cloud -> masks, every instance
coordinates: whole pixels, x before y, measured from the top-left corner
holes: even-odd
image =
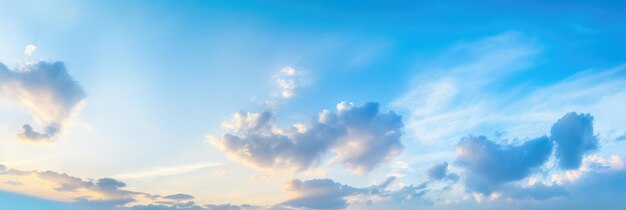
[[[459,178],[458,174],[448,172],[448,163],[446,162],[442,162],[437,164],[436,164],[429,168],[426,172],[427,177],[431,180],[444,180],[457,181]]]
[[[55,188],[55,190],[60,192],[67,191],[75,191],[80,188],[93,187],[93,183],[87,182],[83,182],[83,180],[79,178],[70,176],[66,174],[60,174],[56,172],[50,171],[43,171],[45,172],[40,172],[36,174],[42,179],[50,181],[59,185],[61,185],[59,187]]]
[[[223,204],[221,205],[208,205],[205,207],[209,210],[249,210],[264,209],[268,209],[258,206],[251,205],[245,204],[241,205]]]
[[[583,156],[584,155],[598,148],[598,139],[593,132],[593,117],[588,114],[578,114],[574,112],[571,112],[559,119],[552,127],[550,132],[551,134],[551,138],[556,142],[556,155],[560,167],[567,170],[576,169],[580,167]]]
[[[525,69],[533,64],[533,58],[541,49],[533,39],[516,32],[507,32],[469,43],[462,43],[452,47],[438,58],[433,59],[432,63],[424,64],[425,68],[413,77],[414,85],[391,103],[393,107],[406,113],[407,134],[409,138],[424,144],[446,144],[454,142],[464,135],[480,129],[486,124],[492,125],[507,118],[502,117],[495,111],[502,110],[510,114],[507,108],[499,109],[495,108],[500,105],[504,96],[498,96],[496,90],[507,77]]]
[[[19,186],[16,185],[8,189],[44,198],[74,203],[88,207],[95,207],[107,209],[114,209],[117,207],[131,207],[146,204],[166,204],[163,206],[178,207],[189,207],[189,201],[195,198],[193,196],[184,194],[175,194],[166,196],[154,195],[146,193],[126,190],[126,185],[124,182],[110,178],[103,178],[95,180],[78,178],[64,173],[60,173],[52,171],[22,171],[14,169],[9,169],[0,164],[0,181],[9,182],[21,182]],[[194,206],[192,201],[191,206]],[[3,189],[1,185],[0,189]]]
[[[361,107],[353,107],[352,103],[344,102],[337,105],[338,115],[333,115],[328,112],[322,112],[319,117],[327,121],[325,123],[335,124],[342,128],[346,131],[346,135],[341,138],[335,148],[338,158],[350,168],[361,174],[369,171],[373,169],[383,162],[387,162],[402,152],[403,146],[400,139],[402,135],[404,125],[400,116],[391,111],[386,113],[379,113],[379,105],[376,103],[367,103]]]
[[[300,208],[304,207],[314,209],[342,209],[348,206],[346,197],[361,192],[362,190],[337,183],[329,179],[315,179],[306,181],[294,180],[288,184],[288,190],[293,191],[297,197],[284,202],[280,205],[290,206]]]
[[[189,200],[194,198],[193,196],[185,194],[174,194],[172,195],[164,196],[165,199],[178,200]]]
[[[289,207],[299,209],[342,209],[358,205],[375,206],[386,203],[405,204],[432,205],[431,201],[425,198],[426,193],[429,192],[426,182],[416,186],[413,185],[403,186],[399,188],[389,189],[391,184],[396,180],[395,177],[390,177],[380,184],[367,187],[354,187],[338,183],[330,179],[316,179],[304,181],[297,179],[292,181],[287,184],[287,189],[292,193],[291,198],[273,207]]]
[[[553,80],[543,82],[525,78],[521,75],[532,75],[539,74],[545,70],[543,66],[538,66],[542,49],[539,40],[520,33],[509,32],[466,43],[457,44],[421,67],[413,77],[413,85],[391,103],[392,108],[404,116],[406,127],[406,138],[421,144],[434,146],[428,152],[437,153],[441,152],[468,133],[481,133],[486,134],[505,130],[501,138],[513,138],[521,136],[538,136],[546,133],[545,129],[553,124],[563,114],[574,110],[593,113],[596,119],[603,119],[603,123],[595,124],[594,133],[606,134],[615,131],[623,131],[622,122],[626,115],[622,107],[626,107],[626,65],[622,64],[611,68],[575,69],[579,72]]]
[[[294,96],[295,94],[295,90],[299,85],[298,80],[299,80],[297,76],[299,74],[294,68],[290,67],[284,67],[276,77],[276,84],[278,85],[279,89],[279,94],[281,98],[290,98]]]
[[[272,76],[272,80],[274,81],[276,89],[272,91],[272,96],[268,99],[263,102],[266,107],[274,109],[278,107],[282,103],[291,98],[295,97],[297,94],[297,90],[309,85],[310,79],[307,73],[302,71],[297,70],[292,67],[286,66],[277,73]]]
[[[34,45],[32,44],[28,44],[30,45],[25,46],[24,54],[27,56],[31,56],[37,49],[38,48]]]
[[[63,127],[70,117],[72,113],[85,98],[86,94],[82,88],[74,78],[68,74],[64,64],[61,62],[51,62],[42,61],[34,63],[25,63],[20,69],[14,70],[10,70],[4,65],[0,63],[0,91],[4,94],[15,98],[27,108],[35,121],[44,125],[44,133],[34,131],[31,125],[27,124],[22,127],[22,132],[17,136],[22,140],[38,142],[49,140],[63,131]]]
[[[27,124],[26,124],[22,126],[22,130],[21,131],[18,135],[19,138],[22,139],[33,141],[43,141],[51,139],[49,138],[51,137],[47,134],[44,134],[34,131],[31,125]]]
[[[528,140],[518,145],[500,144],[490,141],[484,136],[468,136],[460,140],[456,147],[456,163],[465,170],[465,183],[469,190],[479,192],[485,194],[489,194],[494,191],[498,190],[500,185],[525,178],[536,169],[544,164],[548,159],[552,151],[552,142],[546,136]]]
[[[269,111],[258,113],[239,112],[234,114],[230,122],[225,122],[223,127],[229,131],[221,137],[208,136],[210,142],[227,154],[233,159],[258,168],[279,168],[295,170],[304,170],[319,162],[322,155],[332,150],[336,155],[335,159],[339,161],[357,173],[364,173],[371,170],[383,162],[387,161],[396,156],[402,151],[403,147],[400,141],[402,125],[401,117],[392,112],[380,113],[378,103],[367,103],[361,107],[353,107],[352,103],[343,102],[338,104],[336,114],[325,109],[307,125],[301,124],[295,124],[286,129],[280,128],[275,124],[275,114]]]
[[[224,134],[221,138],[209,137],[210,142],[224,152],[228,154],[234,159],[261,168],[288,168],[296,170],[301,170],[305,169],[318,160],[319,156],[328,150],[335,142],[338,137],[342,134],[343,130],[320,123],[315,123],[311,126],[305,129],[295,125],[287,130],[276,128],[274,121],[275,116],[272,112],[267,111],[260,113],[252,113],[238,112],[233,115],[232,123],[230,129],[232,133]]]

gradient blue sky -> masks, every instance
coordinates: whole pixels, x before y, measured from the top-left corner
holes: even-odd
[[[585,209],[591,205],[622,210],[626,184],[624,164],[626,136],[626,5],[618,1],[532,1],[423,2],[403,1],[74,1],[0,1],[0,165],[0,207],[13,209],[74,208],[131,209],[344,209]],[[110,178],[125,183],[99,182],[101,178]],[[178,199],[177,193],[194,197]]]

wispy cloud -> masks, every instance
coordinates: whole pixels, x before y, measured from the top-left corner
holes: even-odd
[[[593,113],[596,118],[602,118],[604,122],[597,124],[597,131],[601,133],[624,132],[624,128],[618,125],[626,115],[621,109],[626,106],[626,66],[622,65],[609,69],[595,69],[583,71],[572,76],[543,85],[534,85],[513,76],[518,72],[526,71],[534,65],[541,48],[534,40],[517,33],[506,33],[497,36],[452,48],[448,54],[430,64],[428,69],[435,70],[417,74],[414,88],[409,89],[392,103],[392,107],[406,114],[407,139],[411,139],[427,145],[450,145],[459,138],[470,133],[492,134],[492,132],[503,131],[501,138],[535,136],[544,133],[544,129],[564,113],[573,111]],[[445,58],[455,57],[452,62],[446,63]]]
[[[121,179],[137,179],[151,177],[167,176],[171,176],[189,173],[203,169],[221,166],[225,163],[199,163],[197,164],[191,164],[181,165],[166,167],[162,167],[154,168],[138,171],[115,175],[113,177]]]

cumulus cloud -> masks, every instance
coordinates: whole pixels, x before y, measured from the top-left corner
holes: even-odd
[[[44,132],[40,132],[34,131],[33,127],[29,124],[24,125],[21,132],[18,136],[20,139],[30,141],[44,141],[52,138],[63,131],[63,127],[79,104],[85,99],[86,95],[83,89],[78,83],[68,72],[62,62],[51,62],[42,61],[34,63],[25,63],[20,69],[12,70],[0,63],[0,92],[16,99],[29,110],[34,120],[38,123],[44,125]]]
[[[497,197],[502,196],[513,199],[524,200],[545,200],[555,197],[566,197],[577,190],[571,188],[587,181],[578,181],[581,177],[596,176],[594,174],[599,171],[604,175],[611,175],[603,172],[612,169],[619,169],[623,167],[623,163],[618,156],[613,156],[609,159],[605,159],[598,156],[583,156],[598,147],[598,139],[593,133],[593,117],[589,114],[579,114],[573,112],[565,114],[552,125],[550,138],[545,136],[515,144],[497,143],[489,140],[484,136],[469,136],[460,140],[456,147],[456,163],[464,169],[465,187],[471,192],[476,192]],[[552,174],[550,181],[540,181],[534,176],[529,176],[547,162],[552,154],[554,144],[555,158],[560,168],[567,169],[563,176]],[[441,169],[444,165],[436,165],[428,171],[432,177],[442,177]],[[530,177],[528,185],[524,184],[521,180]],[[602,189],[607,184],[599,184]]]
[[[351,169],[359,173],[364,173],[371,170],[380,164],[396,156],[402,151],[403,147],[400,141],[402,125],[401,117],[392,112],[380,113],[378,103],[367,103],[361,107],[353,107],[352,103],[343,102],[338,104],[336,114],[325,109],[307,125],[301,124],[295,124],[286,129],[278,127],[275,122],[275,114],[269,111],[258,113],[239,112],[234,114],[230,122],[226,122],[223,127],[229,131],[221,137],[208,136],[210,142],[235,160],[260,168],[285,168],[295,170],[303,170],[308,168],[319,160],[322,155],[332,150],[336,156],[336,159]]]
[[[593,132],[593,117],[588,114],[578,114],[574,112],[571,112],[559,119],[552,127],[550,132],[552,138],[556,144],[556,155],[560,167],[567,170],[576,169],[580,167],[584,155],[598,148],[598,139]]]
[[[534,139],[528,140],[518,145],[499,144],[489,140],[484,136],[469,136],[461,139],[456,146],[456,163],[465,170],[465,183],[469,190],[479,192],[485,194],[489,194],[498,189],[500,185],[525,178],[536,169],[544,164],[548,159],[552,151],[552,143],[548,137],[541,137]]]
[[[446,162],[442,162],[437,164],[436,164],[429,168],[426,172],[427,177],[431,180],[444,180],[457,181],[459,178],[458,174],[454,173],[450,173],[448,170],[448,163]]]

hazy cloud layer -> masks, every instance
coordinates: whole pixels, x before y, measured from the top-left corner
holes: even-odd
[[[76,109],[79,103],[85,99],[86,95],[83,89],[75,79],[70,75],[62,62],[54,62],[41,61],[34,63],[26,63],[18,69],[12,70],[0,63],[0,88],[1,93],[12,97],[22,103],[29,111],[36,123],[43,125],[43,132],[36,132],[30,124],[25,124],[22,128],[22,132],[18,135],[20,139],[31,141],[43,141],[48,140],[61,132],[66,122],[70,117],[72,112]]]
[[[338,160],[351,169],[359,173],[364,173],[371,170],[380,164],[399,154],[403,148],[400,139],[403,125],[400,117],[392,112],[380,113],[378,103],[368,103],[360,107],[353,107],[352,103],[343,102],[337,105],[337,112],[323,111],[307,125],[301,124],[295,124],[289,128],[284,129],[276,126],[274,113],[267,111],[260,113],[251,113],[239,112],[234,114],[230,122],[225,122],[224,127],[229,131],[221,137],[209,136],[209,141],[234,159],[256,167],[265,168],[284,168],[298,170],[304,170],[320,160],[320,156],[332,150]]]
[[[0,180],[6,180],[11,181],[16,180],[20,180],[22,184],[16,189],[34,187],[42,194],[36,196],[48,196],[52,193],[56,199],[68,200],[87,207],[101,207],[107,209],[126,206],[127,207],[139,205],[145,203],[152,203],[166,207],[174,207],[193,206],[193,202],[189,203],[193,196],[182,194],[177,194],[166,196],[154,195],[146,193],[125,190],[126,184],[118,180],[110,178],[103,178],[95,180],[78,178],[64,173],[60,173],[52,171],[22,171],[8,168],[0,164]]]

